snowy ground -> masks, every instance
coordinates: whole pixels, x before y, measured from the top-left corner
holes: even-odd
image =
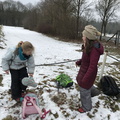
[[[39,96],[40,106],[41,104],[41,109],[43,108],[50,109],[51,113],[46,116],[45,120],[120,120],[120,103],[116,101],[109,97],[102,94],[98,96],[92,98],[93,105],[93,109],[89,112],[82,114],[78,113],[76,109],[78,109],[80,105],[80,99],[79,90],[75,79],[79,68],[76,68],[74,62],[68,62],[70,63],[59,64],[52,66],[37,66],[35,70],[34,78],[35,80],[38,84],[37,88],[28,87],[28,91],[33,91]],[[37,65],[61,62],[69,60],[79,59],[81,56],[81,52],[77,52],[79,51],[81,45],[79,44],[64,42],[59,41],[39,33],[28,30],[26,30],[20,27],[12,27],[4,26],[3,29],[3,33],[4,31],[6,41],[5,42],[7,45],[5,49],[1,49],[0,52],[1,55],[0,58],[4,55],[7,50],[7,48],[11,47],[16,46],[19,41],[30,41],[35,47],[35,51],[34,55],[35,59],[35,64]],[[8,116],[9,118],[7,119],[12,120],[22,120],[22,116],[21,115],[22,109],[21,105],[16,105],[14,99],[13,101],[9,101],[10,95],[8,91],[10,87],[11,80],[10,79],[10,75],[6,75],[2,70],[0,67],[0,73],[3,77],[2,85],[0,87],[0,120]],[[60,74],[61,73],[65,73],[69,75],[73,80],[74,84],[71,88],[67,89],[60,89],[59,95],[58,93],[55,81],[56,76]],[[38,120],[38,115],[31,115],[25,120]],[[97,77],[99,75],[101,71],[101,64],[103,60],[103,56],[101,56],[99,63],[99,68]],[[107,64],[110,64],[116,61],[111,58],[107,58]],[[107,66],[105,70],[104,74],[111,70],[111,66]],[[115,68],[118,69],[119,72],[119,68]],[[0,61],[1,63],[1,58]]]

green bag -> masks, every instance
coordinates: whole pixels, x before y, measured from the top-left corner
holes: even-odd
[[[65,87],[69,87],[73,85],[73,82],[71,78],[69,78],[71,77],[67,75],[62,73],[61,75],[60,73],[60,75],[56,77],[56,80],[58,84],[58,88],[60,86],[67,88]]]

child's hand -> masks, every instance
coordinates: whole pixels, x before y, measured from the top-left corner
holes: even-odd
[[[29,76],[33,77],[33,73],[29,73]]]
[[[8,74],[9,74],[9,70],[6,70],[5,73]]]

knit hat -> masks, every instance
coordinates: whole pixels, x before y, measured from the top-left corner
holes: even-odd
[[[86,27],[85,25],[85,28],[83,32],[82,31],[83,36],[84,36],[91,40],[96,40],[98,36],[102,35],[101,34],[95,27],[91,25],[87,25]]]

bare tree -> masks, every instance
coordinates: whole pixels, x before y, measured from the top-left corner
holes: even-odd
[[[118,9],[120,5],[120,1],[118,0],[98,0],[98,3],[96,5],[96,9],[101,19],[102,23],[101,29],[101,33],[104,33],[104,37],[106,33],[106,28],[109,21],[115,17],[115,14]],[[100,41],[102,37],[101,35],[100,39]]]
[[[10,25],[17,26],[22,26],[22,21],[24,14],[24,12],[26,8],[22,3],[13,1],[14,0],[7,0],[3,2],[0,2],[0,24]]]
[[[69,37],[73,37],[73,31],[75,24],[75,23],[73,24],[74,20],[73,22],[74,17],[73,17],[75,9],[75,6],[73,4],[73,0],[45,0],[45,1],[41,3],[41,14],[40,16],[41,20],[40,31],[43,30],[43,29],[50,33],[52,32],[55,35],[66,37],[68,38]],[[45,27],[47,29],[44,29]]]
[[[80,30],[83,26],[80,25],[80,20],[82,23],[81,19],[82,21],[82,16],[87,10],[87,14],[89,12],[90,14],[90,7],[92,4],[93,3],[88,3],[88,1],[86,0],[75,0],[74,3],[76,7],[76,37],[78,37],[79,30],[79,28]],[[81,28],[80,28],[80,27],[81,27]]]

